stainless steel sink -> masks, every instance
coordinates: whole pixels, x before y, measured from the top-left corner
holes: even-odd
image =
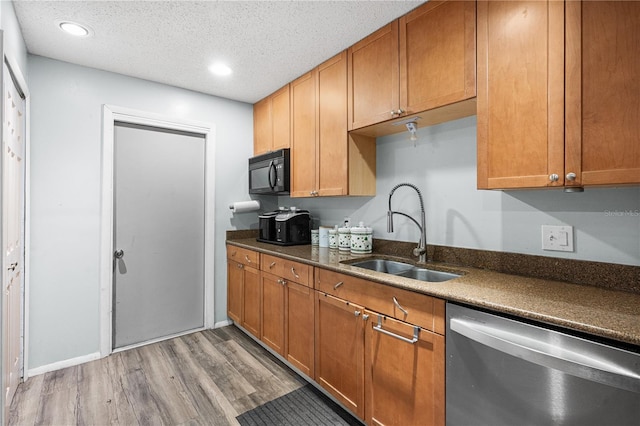
[[[391,260],[379,259],[372,259],[368,260],[364,260],[359,262],[352,263],[349,265],[380,272],[392,274],[397,274],[405,272],[410,270],[413,266],[413,265],[406,263]]]
[[[415,267],[407,271],[396,275],[410,278],[428,282],[442,282],[457,278],[461,275],[451,273]]]
[[[418,280],[428,282],[444,282],[461,276],[455,273],[445,272],[419,267],[408,263],[385,259],[367,259],[347,264],[352,266],[389,274]]]

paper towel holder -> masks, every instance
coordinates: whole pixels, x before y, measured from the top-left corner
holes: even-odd
[[[240,201],[234,202],[228,206],[233,213],[240,213],[251,212],[256,211],[260,209],[261,205],[259,200],[252,200],[248,201]]]

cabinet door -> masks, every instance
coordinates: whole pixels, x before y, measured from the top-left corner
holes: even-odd
[[[285,282],[282,278],[263,272],[261,274],[261,292],[262,290],[261,305],[262,318],[261,325],[261,340],[279,354],[284,356],[285,338]]]
[[[349,131],[373,124],[388,120],[395,117],[394,112],[399,109],[398,27],[398,21],[395,20],[354,45],[348,49],[349,64],[348,83],[349,90],[348,95]]]
[[[347,59],[346,50],[318,67],[318,120],[319,125],[317,173],[318,177],[317,185],[318,195],[325,196],[348,195],[348,145],[347,122]]]
[[[243,301],[243,313],[242,326],[256,337],[260,338],[261,332],[261,296],[260,273],[257,269],[250,267],[244,266]]]
[[[430,1],[399,19],[400,39],[400,107],[410,114],[461,101],[475,96],[476,52],[475,45],[476,25],[475,1]]]
[[[477,102],[478,189],[488,189],[563,186],[564,180],[564,2],[553,1],[481,1],[477,3],[477,51],[478,57]],[[549,179],[552,174],[558,175],[557,181]]]
[[[253,108],[254,130],[254,155],[264,154],[272,149],[273,142],[272,138],[273,136],[271,111],[271,98],[268,97],[254,104]]]
[[[396,320],[368,311],[369,318],[366,326],[365,355],[366,422],[371,425],[445,425],[445,349],[444,337]],[[417,341],[413,342],[414,334],[417,328]]]
[[[292,138],[291,167],[291,197],[311,197],[316,190],[317,173],[316,168],[316,142],[317,138],[316,103],[316,80],[317,72],[314,70],[291,83],[291,134]]]
[[[364,323],[362,318],[364,311],[362,307],[322,293],[316,292],[316,331],[315,335],[316,355],[316,381],[347,408],[362,419],[364,415],[364,390],[363,375]]]
[[[312,288],[292,282],[287,282],[286,288],[286,359],[293,365],[310,378],[314,378],[314,297],[315,293]]]
[[[270,96],[271,100],[272,118],[272,149],[276,150],[290,147],[290,92],[289,85],[287,85],[282,88]]]
[[[569,1],[566,6],[567,19],[566,44],[567,77],[566,84],[566,172],[576,174],[576,180],[567,180],[567,186],[626,184],[640,184],[640,58],[637,53],[640,42],[640,2],[632,1],[583,2]]]
[[[242,264],[228,259],[227,264],[227,274],[228,278],[227,283],[227,309],[228,317],[237,323],[242,325],[242,315],[244,284],[244,273]]]

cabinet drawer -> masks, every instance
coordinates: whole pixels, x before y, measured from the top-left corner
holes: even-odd
[[[263,254],[261,261],[261,270],[276,275],[285,279],[286,280],[295,282],[309,287],[313,281],[313,267],[308,265],[274,256]]]
[[[228,245],[227,248],[227,258],[235,261],[239,263],[257,268],[259,267],[259,253],[254,251],[234,246]]]
[[[367,308],[403,321],[414,324],[431,331],[444,335],[444,318],[445,304],[443,300],[426,295],[346,275],[320,268],[316,268],[316,277],[315,286],[316,290],[362,305]]]

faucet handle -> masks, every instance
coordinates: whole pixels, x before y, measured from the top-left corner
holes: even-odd
[[[425,254],[427,250],[426,251],[426,247],[422,247],[418,246],[413,249],[413,255],[417,257],[418,256]]]

